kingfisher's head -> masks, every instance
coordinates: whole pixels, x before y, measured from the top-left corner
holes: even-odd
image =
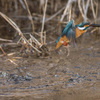
[[[81,30],[85,31],[88,27],[89,29],[90,23],[88,22],[85,22],[81,23],[75,26],[80,30]]]

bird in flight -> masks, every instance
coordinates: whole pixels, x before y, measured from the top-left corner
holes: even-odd
[[[76,41],[76,38],[80,37],[82,34],[86,32],[88,28],[92,26],[93,27],[100,27],[100,24],[92,24],[88,22],[83,22],[77,25],[74,25],[74,20],[71,20],[66,26],[62,32],[62,34],[58,37],[57,42],[56,49],[57,49],[62,45],[66,46],[68,50],[69,51],[68,47],[69,49],[69,42],[74,41]],[[69,53],[68,54],[69,56]]]

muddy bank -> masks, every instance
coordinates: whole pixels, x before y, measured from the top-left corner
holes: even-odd
[[[100,100],[100,91],[94,90],[95,89],[91,90],[93,89],[89,90],[88,88],[86,89],[81,89],[81,91],[78,87],[78,89],[73,88],[75,89],[72,88],[68,88],[70,89],[64,90],[60,92],[53,93],[49,96],[43,97],[41,94],[41,97],[37,97],[36,95],[34,96],[30,95],[18,96],[1,96],[1,98],[0,96],[1,100]]]
[[[25,56],[20,55],[20,54],[17,49],[11,50],[11,53],[16,52],[15,54],[7,56],[1,57],[0,58],[0,96],[1,100],[28,100],[79,100],[77,99],[86,100],[99,100],[100,98],[100,40],[99,40],[94,41],[96,42],[92,41],[89,44],[81,43],[78,44],[78,47],[70,47],[70,55],[68,58],[66,49],[62,47],[57,51],[54,50],[55,46],[55,44],[51,46],[49,46],[49,50],[50,52],[49,56],[36,58],[37,57]]]

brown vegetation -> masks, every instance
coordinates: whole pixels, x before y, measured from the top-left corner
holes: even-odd
[[[32,51],[34,52],[35,51],[39,53],[43,53],[44,50],[43,45],[48,45],[50,41],[51,42],[56,42],[56,39],[59,34],[61,34],[61,32],[64,26],[72,19],[76,20],[75,21],[75,24],[77,24],[83,21],[88,21],[92,23],[96,23],[100,21],[99,16],[100,16],[98,12],[100,11],[99,4],[100,3],[99,0],[86,0],[88,1],[82,0],[40,0],[29,0],[31,1],[25,0],[1,0],[0,3],[0,5],[1,9],[0,14],[3,18],[0,17],[1,21],[0,26],[1,32],[0,34],[1,38],[6,39],[11,39],[16,40],[15,43],[20,43],[24,48],[27,52],[27,49],[32,52]],[[5,19],[8,23],[7,23],[3,20]],[[98,30],[96,29],[97,30],[92,30],[94,31]],[[15,31],[16,29],[17,33]],[[17,36],[19,35],[20,37]]]

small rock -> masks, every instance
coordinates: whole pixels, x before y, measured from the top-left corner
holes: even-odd
[[[55,75],[55,77],[60,77],[57,75]]]
[[[93,47],[92,45],[89,49],[88,47],[88,50],[92,50],[93,48]]]
[[[27,75],[26,74],[25,80],[29,81],[32,80],[32,77]]]
[[[0,72],[0,77],[6,77],[8,74],[5,72]]]
[[[73,77],[72,79],[71,77],[68,82],[69,82],[69,83],[74,81]]]

